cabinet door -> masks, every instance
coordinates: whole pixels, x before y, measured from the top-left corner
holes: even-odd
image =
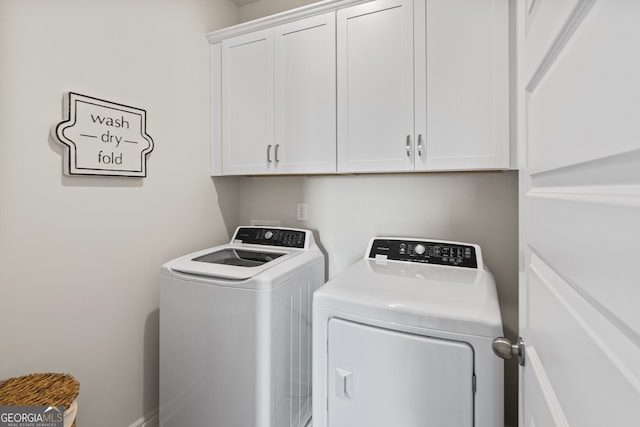
[[[337,12],[338,144],[338,172],[379,172],[413,170],[413,164],[413,30],[412,1],[398,0],[378,0],[344,9]]]
[[[416,157],[416,170],[452,170],[509,168],[509,121],[508,0],[417,0],[415,5],[416,73],[416,133],[422,140],[422,147]]]
[[[330,173],[336,171],[336,99],[335,56],[335,12],[325,14],[279,26],[274,29],[275,109],[274,171],[278,173]]]
[[[222,167],[224,175],[264,173],[273,168],[273,47],[272,30],[269,29],[235,37],[222,42],[222,149],[223,163]]]

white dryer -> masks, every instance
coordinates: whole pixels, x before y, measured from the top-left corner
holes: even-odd
[[[312,233],[307,230],[283,228],[239,227],[228,244],[189,254],[162,265],[160,284],[160,427],[167,427],[297,427],[304,426],[311,417],[311,308],[312,294],[324,281],[324,258],[315,243]]]
[[[502,325],[494,279],[484,266],[480,247],[474,244],[406,238],[376,238],[371,240],[365,257],[335,277],[315,292],[313,300],[314,343],[313,376],[313,427],[390,427],[503,427],[503,361],[494,356],[491,345],[493,338],[502,336]]]

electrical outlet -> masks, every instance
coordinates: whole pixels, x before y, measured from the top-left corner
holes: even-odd
[[[297,214],[296,216],[298,221],[306,221],[308,220],[307,209],[308,208],[307,203],[298,203],[297,206]]]

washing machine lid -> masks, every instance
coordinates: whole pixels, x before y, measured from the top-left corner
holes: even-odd
[[[250,279],[279,264],[285,262],[302,253],[309,250],[314,244],[311,232],[307,230],[277,227],[238,227],[231,240],[228,244],[196,252],[177,259],[170,263],[170,269],[176,272],[206,277],[240,281]]]
[[[171,265],[171,270],[176,272],[200,276],[204,276],[215,279],[217,278],[229,280],[245,280],[255,277],[270,268],[301,253],[299,252],[270,250],[266,251],[234,245],[227,245],[198,252],[176,259]]]
[[[243,267],[252,267],[261,266],[286,254],[282,252],[269,252],[249,250],[241,248],[228,247],[218,250],[193,258],[192,261]]]
[[[366,258],[357,262],[329,281],[314,294],[314,305],[349,315],[406,325],[468,335],[493,337],[502,336],[502,325],[494,279],[490,272],[484,269],[458,266],[433,264],[422,261],[399,261],[371,253],[372,241]]]

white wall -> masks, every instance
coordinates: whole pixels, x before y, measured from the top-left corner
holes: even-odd
[[[68,372],[80,381],[78,425],[97,427],[128,426],[158,406],[158,276],[161,263],[178,255],[227,240],[229,229],[236,225],[238,214],[233,195],[234,181],[214,184],[209,176],[209,53],[205,33],[238,22],[238,8],[226,0],[135,0],[88,1],[84,0],[0,0],[0,379],[36,372]],[[49,127],[62,119],[62,94],[69,90],[146,109],[148,130],[156,145],[148,160],[148,177],[144,179],[63,177],[60,147],[49,140]],[[219,206],[218,197],[228,201]]]

